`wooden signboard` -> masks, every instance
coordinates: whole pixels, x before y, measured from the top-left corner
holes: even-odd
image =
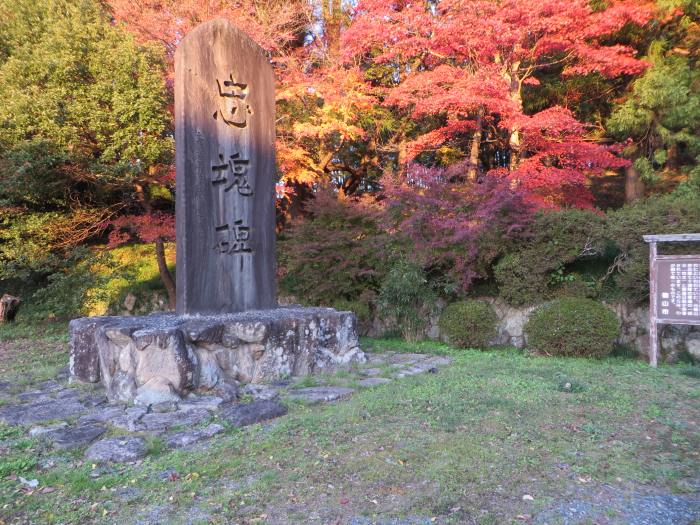
[[[658,255],[657,243],[664,242],[691,242],[700,241],[700,234],[680,234],[676,235],[644,235],[644,240],[650,244],[650,364],[656,367],[658,359],[658,324],[668,324],[700,325],[700,255]]]

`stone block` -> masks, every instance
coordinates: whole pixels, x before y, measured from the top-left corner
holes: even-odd
[[[221,412],[220,418],[227,421],[235,427],[243,427],[282,416],[287,413],[287,408],[279,402],[268,400],[258,400],[247,404],[243,404],[235,405]]]
[[[353,363],[363,363],[366,359],[359,347],[354,314],[326,308],[286,307],[213,316],[180,316],[172,314],[157,314],[141,317],[99,317],[74,320],[70,325],[71,347],[71,374],[74,379],[92,382],[102,381],[110,401],[136,401],[145,405],[165,402],[177,402],[191,392],[213,393],[227,401],[236,398],[237,382],[260,383],[275,381],[287,376],[300,376]]]

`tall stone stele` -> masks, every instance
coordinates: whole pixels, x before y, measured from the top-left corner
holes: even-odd
[[[193,392],[211,392],[228,400],[235,399],[239,382],[265,382],[289,375],[304,375],[339,365],[366,360],[359,347],[354,314],[326,308],[277,307],[276,296],[275,261],[275,191],[274,75],[263,50],[225,20],[213,20],[196,28],[184,38],[176,54],[175,74],[177,277],[177,313],[132,317],[92,317],[73,320],[70,325],[72,379],[104,384],[109,399],[147,404],[177,400]]]
[[[182,314],[217,314],[276,307],[275,222],[275,83],[273,71],[263,50],[248,37],[223,19],[217,19],[196,28],[184,38],[175,55],[175,110],[177,193],[176,216],[177,238],[177,313]]]

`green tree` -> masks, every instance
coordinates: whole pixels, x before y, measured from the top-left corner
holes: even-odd
[[[618,138],[632,137],[633,142],[626,150],[635,163],[628,171],[627,192],[628,202],[641,196],[643,191],[637,179],[648,185],[679,182],[700,175],[700,6],[692,0],[683,2],[659,2],[670,13],[672,8],[681,8],[663,27],[658,38],[653,41],[645,59],[652,64],[643,76],[633,82],[630,94],[625,101],[616,108],[608,122],[608,129]]]
[[[49,0],[39,3],[23,0],[0,0],[0,126],[0,238],[16,238],[13,228],[21,230],[21,238],[30,246],[42,246],[36,253],[42,261],[30,261],[5,249],[0,255],[0,281],[10,282],[30,270],[35,285],[44,284],[52,273],[64,271],[73,249],[98,236],[109,220],[120,214],[147,213],[157,209],[171,210],[173,134],[165,72],[164,50],[154,45],[143,46],[113,22],[98,0]],[[42,228],[26,228],[25,224],[42,224]]]

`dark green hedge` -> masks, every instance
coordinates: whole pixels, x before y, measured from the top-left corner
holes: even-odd
[[[610,354],[619,332],[618,319],[614,313],[601,303],[591,299],[570,297],[553,300],[534,310],[525,326],[525,331],[529,348],[541,353],[558,356],[604,357]]]
[[[443,310],[439,322],[441,333],[446,336],[450,344],[460,348],[484,348],[496,334],[497,315],[492,306],[488,302],[477,300],[469,300],[452,303]]]

